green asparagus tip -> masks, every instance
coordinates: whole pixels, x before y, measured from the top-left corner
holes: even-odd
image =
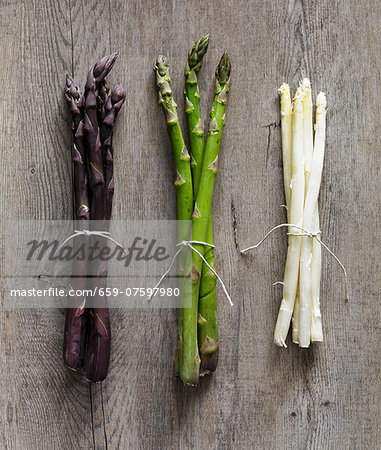
[[[225,84],[229,81],[231,69],[231,64],[227,52],[224,52],[224,53],[221,58],[216,70],[216,77],[220,85],[221,84]]]
[[[196,42],[191,50],[188,55],[188,59],[189,69],[194,69],[197,73],[201,69],[203,57],[207,50],[209,42],[209,33],[200,39]]]
[[[167,60],[165,56],[161,55],[160,55],[157,59],[154,65],[154,71],[156,71],[163,77],[167,72],[169,68],[169,65]]]

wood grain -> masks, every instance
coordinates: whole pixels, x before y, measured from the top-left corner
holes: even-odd
[[[65,72],[70,70],[83,84],[89,67],[105,53],[120,51],[109,81],[122,81],[128,92],[126,104],[119,117],[115,137],[115,219],[174,219],[176,205],[171,154],[162,113],[158,105],[152,67],[156,55],[164,52],[169,58],[175,96],[183,126],[183,70],[187,51],[196,39],[209,32],[212,38],[200,77],[201,106],[206,120],[213,93],[213,72],[224,49],[228,51],[233,65],[231,89],[214,200],[217,267],[236,303],[231,309],[218,286],[221,349],[218,373],[202,380],[199,388],[184,388],[172,375],[177,325],[176,310],[113,310],[112,315],[113,346],[110,375],[101,386],[92,386],[68,372],[61,363],[63,319],[61,310],[39,311],[22,310],[0,311],[0,443],[3,448],[156,448],[231,448],[282,449],[381,448],[380,299],[381,290],[379,186],[381,138],[379,134],[381,53],[380,3],[375,0],[366,2],[325,0],[274,2],[267,0],[203,2],[95,0],[1,1],[0,131],[1,218],[71,218],[69,116],[62,94]],[[286,252],[286,236],[281,230],[254,253],[241,257],[238,250],[258,240],[269,228],[284,221],[281,150],[277,88],[286,80],[295,89],[302,75],[311,77],[314,97],[320,89],[328,95],[326,159],[320,201],[322,237],[346,265],[350,277],[351,299],[345,303],[343,276],[335,262],[324,253],[321,296],[325,343],[303,350],[291,344],[286,351],[272,345],[272,336],[282,291],[271,283],[282,279]]]

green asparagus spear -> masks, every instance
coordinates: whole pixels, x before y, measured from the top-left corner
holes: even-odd
[[[162,107],[164,112],[169,136],[171,144],[176,172],[176,177],[175,184],[177,192],[177,216],[178,220],[190,220],[192,215],[193,203],[192,182],[190,164],[190,156],[184,142],[177,114],[177,104],[175,103],[170,85],[169,68],[168,62],[164,56],[159,56],[154,67],[156,74],[156,79],[159,90],[159,103]]]
[[[185,107],[187,118],[190,146],[194,197],[196,199],[200,180],[205,145],[203,120],[201,118],[197,75],[202,66],[203,58],[207,50],[209,39],[209,34],[197,41],[189,53],[185,70]],[[201,354],[201,361],[200,374],[202,375],[216,370],[218,359],[218,336],[216,306],[216,277],[204,263],[202,267],[200,284],[199,305],[198,304],[199,312],[201,307],[203,315],[198,314],[198,342],[205,351],[211,338],[217,345],[217,349],[209,356],[204,350]],[[214,249],[211,247],[206,247],[204,256],[209,265],[214,268]],[[208,227],[207,240],[205,241],[213,245],[213,230],[212,215],[211,212]]]
[[[192,217],[193,205],[193,193],[190,160],[190,156],[184,142],[176,111],[177,106],[173,99],[172,91],[170,87],[169,66],[165,56],[159,56],[155,64],[156,79],[159,90],[159,103],[163,109],[167,125],[168,134],[170,139],[176,173],[175,185],[177,192],[177,220],[182,221],[190,221]],[[185,384],[197,384],[200,360],[198,352],[197,337],[197,326],[196,322],[198,297],[192,303],[192,308],[180,308],[179,321],[179,336],[175,359],[175,371],[179,373]],[[190,268],[191,262],[184,251],[179,257],[179,265],[181,273],[187,273],[191,276]],[[180,280],[180,287],[182,299],[190,299],[192,294],[189,280]],[[180,222],[178,228],[178,242],[189,239],[188,230],[186,224]],[[183,324],[189,317],[194,317],[194,328],[191,333],[184,334]],[[184,360],[192,360],[192,373],[183,373]]]
[[[225,111],[230,81],[231,64],[227,54],[225,51],[218,65],[216,72],[216,84],[214,104],[210,116],[211,117],[202,166],[201,176],[192,221],[192,241],[213,241],[212,229],[208,228],[215,177],[218,170],[218,157],[223,127],[225,123]],[[213,275],[205,264],[204,282],[203,291],[200,290],[200,276],[203,265],[201,257],[194,252],[192,256],[192,272],[196,275],[193,282],[192,298],[199,297],[198,326],[198,337],[202,362],[201,373],[213,372],[216,368],[218,356],[218,336],[216,316],[216,303],[214,279]],[[201,245],[194,245],[197,250],[208,258],[210,265],[214,266],[214,254],[208,249]],[[184,323],[184,329],[188,324]]]
[[[216,275],[210,270],[206,264],[203,264],[201,273],[199,297],[198,310],[198,339],[201,359],[200,374],[202,376],[206,374],[215,372],[218,362],[219,345],[218,340],[217,306],[216,297]],[[210,247],[206,247],[204,251],[204,258],[213,269],[215,269],[215,263],[214,248]],[[212,213],[209,220],[206,242],[213,245],[213,234]]]
[[[202,67],[203,57],[207,51],[209,40],[209,34],[197,41],[189,53],[185,70],[185,108],[189,133],[189,137],[191,156],[191,164],[192,172],[194,197],[196,198],[200,177],[205,143],[204,138],[204,126],[201,118],[199,102],[200,97],[198,89],[198,83],[197,74]]]

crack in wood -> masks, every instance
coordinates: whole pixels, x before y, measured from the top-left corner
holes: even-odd
[[[232,197],[231,201],[231,205],[232,223],[233,231],[234,243],[237,250],[239,250],[237,235],[237,222],[236,211],[233,199]]]
[[[92,391],[91,382],[89,382],[89,388],[90,404],[91,422],[92,435],[93,439],[93,446],[94,450],[96,448],[95,441],[94,422],[93,406]]]
[[[103,393],[103,388],[101,384],[101,399],[102,413],[103,423],[103,427],[105,442],[105,446],[106,450],[108,449],[107,431],[106,429],[105,410],[104,400]]]
[[[269,155],[269,150],[270,148],[272,128],[276,129],[274,128],[280,127],[281,123],[279,122],[274,122],[264,126],[263,127],[268,129],[267,145],[266,150],[266,168],[268,167]]]

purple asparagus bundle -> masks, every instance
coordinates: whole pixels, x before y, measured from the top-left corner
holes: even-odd
[[[113,157],[112,136],[115,119],[126,97],[126,92],[120,82],[110,91],[105,78],[112,68],[117,57],[117,52],[98,61],[88,74],[84,98],[81,96],[81,108],[78,108],[81,123],[80,131],[83,154],[81,158],[83,171],[86,178],[87,218],[92,220],[91,228],[95,231],[107,231],[112,209],[112,202],[114,186],[113,177]],[[98,293],[105,293],[108,266],[106,261],[96,259],[91,262],[85,261],[85,272],[90,274],[87,280],[87,286],[95,295],[91,298],[94,303],[89,309],[89,313],[85,315],[85,298],[82,307],[72,312],[73,307],[68,309],[65,330],[65,340],[64,347],[65,363],[75,370],[84,369],[86,377],[89,381],[100,382],[107,376],[110,358],[111,340],[111,331],[107,297]],[[80,183],[76,178],[76,166],[74,172],[74,202],[78,205],[77,197],[81,195]],[[77,127],[77,117],[72,108],[73,120],[73,129]],[[100,238],[93,235],[90,239],[92,246]],[[76,146],[77,134],[73,131],[74,149]],[[79,273],[75,262],[73,270],[77,277]],[[77,319],[78,311],[84,312],[81,316],[81,320]],[[80,228],[85,230],[88,224]],[[69,83],[73,79],[68,77]],[[87,174],[89,182],[87,187]]]

